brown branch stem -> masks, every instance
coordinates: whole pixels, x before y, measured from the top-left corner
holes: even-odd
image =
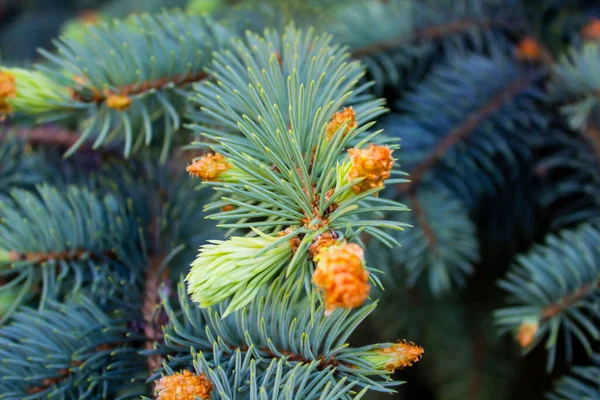
[[[158,308],[161,302],[160,295],[160,286],[162,281],[160,271],[164,256],[157,256],[152,256],[149,261],[149,267],[146,274],[142,311],[144,322],[144,334],[146,338],[145,346],[146,350],[154,350],[155,343],[161,341],[163,337],[162,329],[159,325],[157,320],[158,312]],[[151,354],[147,356],[147,365],[151,375],[162,366],[163,356],[159,354]]]
[[[416,195],[416,191],[412,189],[409,193],[409,197],[411,202],[412,209],[418,224],[431,247],[435,247],[437,244],[437,237],[430,224],[429,224],[427,216],[421,204]]]
[[[140,83],[136,83],[119,87],[114,90],[107,90],[101,91],[96,88],[92,88],[90,89],[93,94],[92,97],[86,97],[74,90],[71,94],[71,99],[82,102],[94,102],[99,104],[105,101],[108,97],[116,95],[129,96],[141,94],[148,91],[165,89],[164,88],[171,85],[180,87],[206,79],[208,76],[206,72],[202,71],[201,72],[191,73],[182,77],[177,76],[173,77],[166,77],[151,81]]]
[[[28,394],[33,394],[40,393],[45,391],[51,387],[59,384],[67,379],[72,375],[73,371],[69,368],[58,369],[56,377],[46,378],[41,381],[41,385],[30,387],[27,391]],[[74,367],[81,365],[83,363],[76,361],[74,361],[70,364]]]
[[[600,159],[600,130],[593,121],[589,120],[587,128],[583,131],[583,135],[585,139],[589,144],[594,154],[599,161]]]
[[[28,128],[16,127],[12,129],[9,128],[2,136],[6,136],[9,134],[13,133],[20,139],[28,143],[35,145],[49,145],[64,148],[71,147],[79,138],[79,133],[53,126],[39,126],[41,127]],[[83,147],[85,148],[86,144],[84,143]],[[91,145],[87,147],[91,148]]]
[[[351,365],[343,363],[332,358],[328,359],[321,355],[317,356],[314,360],[312,359],[306,359],[299,355],[291,352],[286,352],[284,351],[279,353],[283,354],[290,361],[298,362],[307,364],[317,360],[319,361],[318,369],[324,369],[328,367],[333,367],[341,365],[344,365],[348,367],[352,367]],[[268,357],[272,358],[276,358],[281,357],[270,350],[264,348],[260,348],[259,351],[263,353],[266,353]],[[248,352],[249,347],[245,345],[237,347],[231,345],[230,350],[234,351],[238,349],[244,352]]]
[[[60,252],[50,252],[36,253],[34,252],[20,253],[16,251],[9,251],[9,260],[13,262],[22,261],[28,261],[39,264],[54,260],[61,261],[74,261],[89,257],[93,259],[100,259],[105,257],[112,258],[116,258],[116,253],[109,251],[102,255],[94,254],[82,249],[75,249],[77,250],[72,250]]]
[[[481,372],[482,374],[486,354],[489,352],[485,348],[485,338],[483,328],[480,327],[476,334],[476,339],[473,348],[473,364],[475,367],[475,373],[470,380],[468,395],[468,400],[475,400],[480,397],[481,393],[482,381]]]
[[[538,79],[540,70],[531,74],[522,76],[516,80],[504,90],[499,93],[481,108],[471,113],[463,123],[459,127],[452,131],[438,143],[430,154],[411,171],[411,182],[399,184],[399,188],[403,192],[414,190],[414,187],[418,186],[428,171],[435,167],[455,145],[469,138],[479,125],[483,121],[503,107],[507,101],[517,95],[529,86],[533,80]]]
[[[556,303],[546,307],[542,311],[541,318],[541,322],[546,322],[554,317],[559,315],[567,309],[583,299],[591,293],[591,292],[599,287],[599,281],[591,282],[585,284],[580,287],[574,292],[566,296],[561,299]]]
[[[439,25],[416,30],[413,34],[406,36],[393,38],[388,40],[378,42],[353,50],[352,53],[354,57],[363,57],[384,51],[410,43],[421,40],[432,40],[447,36],[454,34],[465,32],[470,29],[477,28],[489,29],[496,27],[504,27],[508,29],[515,29],[503,20],[471,20],[463,19]]]

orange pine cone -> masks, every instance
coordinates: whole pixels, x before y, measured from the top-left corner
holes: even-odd
[[[528,37],[523,39],[522,39],[518,45],[517,52],[517,59],[524,61],[536,61],[542,59],[542,50],[540,46],[534,38]]]
[[[582,31],[582,35],[585,39],[593,41],[598,40],[600,40],[600,19],[596,18],[593,18],[590,22],[583,27]]]
[[[352,187],[353,192],[357,194],[375,188],[384,186],[384,181],[390,177],[394,162],[392,155],[393,150],[386,146],[379,146],[371,143],[366,149],[360,149],[352,148],[348,150],[352,165],[347,177],[351,180],[361,177],[365,177],[362,181]]]
[[[155,389],[158,400],[194,400],[197,398],[204,399],[209,399],[213,386],[212,384],[204,374],[198,375],[192,373],[189,371],[185,370],[181,373],[176,373],[172,375],[162,377],[156,384]]]
[[[347,107],[343,111],[337,112],[332,116],[332,120],[329,122],[326,128],[326,135],[327,141],[330,141],[333,136],[340,126],[346,122],[348,122],[344,131],[344,135],[357,126],[357,123],[355,117],[355,112],[352,107]]]
[[[101,15],[99,11],[93,10],[86,10],[84,11],[78,15],[77,19],[82,23],[88,25],[95,25],[99,23]]]
[[[420,360],[424,352],[423,348],[411,342],[402,341],[389,347],[377,350],[382,355],[390,356],[383,368],[393,373],[396,369],[400,370],[413,365],[413,363]]]
[[[187,166],[186,170],[193,176],[199,177],[204,181],[217,181],[220,175],[229,169],[232,166],[227,161],[223,155],[209,153]]]
[[[364,253],[363,249],[356,244],[344,244],[333,246],[322,249],[316,258],[317,266],[311,281],[323,291],[325,306],[325,314],[330,315],[336,308],[355,308],[361,306],[367,298],[369,293],[368,274],[363,265]]]
[[[520,326],[517,334],[516,339],[519,344],[522,348],[526,348],[532,344],[539,329],[539,323],[535,322],[523,322]]]
[[[320,251],[324,249],[332,246],[338,243],[338,236],[335,232],[331,231],[327,231],[319,235],[314,239],[312,244],[309,247],[309,255],[310,259],[315,259],[320,252]]]
[[[17,96],[16,81],[15,76],[11,74],[1,70],[0,75],[0,113],[6,113],[10,112],[13,108],[5,101],[9,98]]]

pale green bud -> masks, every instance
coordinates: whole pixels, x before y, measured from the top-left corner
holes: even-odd
[[[378,370],[385,370],[393,373],[396,370],[400,370],[406,367],[412,366],[414,362],[419,361],[424,351],[422,347],[418,346],[411,342],[401,341],[401,342],[389,345],[389,346],[371,350],[368,354],[361,357],[366,361],[370,363],[372,367]]]
[[[289,240],[268,236],[257,231],[260,236],[256,237],[232,237],[225,241],[215,240],[201,247],[198,257],[191,265],[191,269],[186,279],[188,291],[194,301],[199,303],[201,307],[209,307],[219,303],[233,296],[224,316],[247,305],[257,295],[261,288],[273,280],[292,256],[292,251]]]
[[[60,85],[39,71],[30,70],[19,68],[2,68],[2,73],[6,76],[10,76],[14,78],[15,90],[13,95],[6,97],[5,102],[11,107],[4,111],[17,112],[21,112],[25,114],[32,115],[51,112],[64,107],[68,97],[68,92],[67,88]]]
[[[192,15],[201,14],[210,14],[222,8],[224,4],[224,0],[191,0],[187,8],[187,12]]]

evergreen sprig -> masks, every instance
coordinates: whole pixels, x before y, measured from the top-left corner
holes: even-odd
[[[600,127],[600,98],[597,93],[600,88],[600,80],[594,72],[600,64],[600,44],[590,40],[579,47],[571,47],[560,59],[558,63],[554,66],[552,83],[551,87],[554,99],[562,103],[562,110],[572,128],[582,130]]]
[[[502,331],[513,331],[521,346],[528,351],[543,340],[548,351],[547,369],[552,369],[556,361],[557,347],[562,336],[567,360],[572,358],[574,341],[579,342],[590,355],[594,349],[590,340],[599,340],[600,332],[597,327],[599,294],[598,285],[600,273],[598,260],[600,256],[597,245],[600,233],[595,225],[585,224],[577,228],[563,231],[558,235],[549,235],[544,245],[539,245],[526,254],[521,256],[508,274],[499,284],[510,296],[509,300],[512,305],[495,312],[496,321]],[[554,264],[556,268],[547,268]]]
[[[407,284],[414,285],[425,275],[429,286],[434,294],[446,293],[453,287],[461,287],[465,285],[467,277],[472,274],[474,270],[473,266],[480,260],[479,244],[476,238],[475,227],[463,203],[444,187],[424,187],[418,191],[414,197],[407,199],[406,203],[413,211],[403,220],[415,228],[396,235],[397,239],[403,243],[403,248],[389,250],[398,264],[406,268],[408,275],[405,280]]]
[[[600,390],[598,383],[600,376],[600,357],[597,353],[591,356],[591,362],[589,366],[577,366],[572,368],[570,375],[562,377],[556,382],[555,387],[552,393],[548,393],[546,397],[549,400],[576,400],[583,399],[596,400],[600,399]]]
[[[39,170],[42,163],[38,156],[31,154],[27,154],[24,148],[24,144],[17,139],[16,137],[9,133],[5,134],[0,133],[0,201],[9,201],[11,189],[16,187],[29,188],[43,180],[43,177]]]
[[[165,345],[156,351],[167,355],[167,372],[197,362],[195,351],[202,354],[202,361],[198,367],[202,372],[219,376],[232,386],[224,385],[222,389],[230,397],[237,390],[245,393],[242,398],[253,398],[253,391],[262,386],[270,394],[281,386],[268,379],[275,366],[283,376],[299,373],[304,367],[315,372],[305,376],[303,383],[308,389],[329,384],[340,389],[323,398],[332,399],[340,393],[347,393],[355,385],[385,392],[392,392],[392,387],[402,383],[391,380],[390,370],[384,368],[385,361],[393,362],[395,357],[406,357],[406,365],[415,360],[415,356],[406,351],[395,354],[378,354],[381,349],[392,347],[392,342],[356,348],[349,347],[347,340],[358,324],[372,312],[376,304],[371,304],[353,312],[349,310],[338,310],[328,317],[323,316],[323,307],[314,303],[314,298],[305,298],[301,286],[277,281],[245,307],[223,318],[228,302],[213,308],[200,309],[188,298],[184,284],[179,285],[179,306],[175,307],[164,298],[164,305],[169,317],[169,324],[164,328]],[[319,398],[320,393],[314,392],[309,398]],[[298,396],[297,387],[292,386],[290,390]],[[384,363],[378,363],[372,358],[383,359]],[[339,398],[351,398],[348,393]]]
[[[34,192],[16,188],[12,192],[12,201],[0,203],[0,244],[2,251],[0,262],[1,291],[19,287],[19,293],[13,301],[13,310],[28,296],[37,291],[41,297],[41,304],[62,292],[61,286],[76,291],[85,285],[112,281],[116,286],[141,280],[145,260],[141,245],[138,227],[131,211],[109,194],[100,197],[86,189],[75,186],[64,189],[42,184]],[[1,318],[6,319],[11,313],[5,313]]]
[[[24,308],[14,315],[12,322],[0,329],[0,400],[29,400],[50,398],[63,399],[86,399],[107,398],[116,399],[137,398],[144,393],[143,386],[137,388],[133,385],[130,390],[122,390],[125,386],[143,382],[144,363],[135,346],[138,335],[131,333],[131,315],[127,308],[109,317],[87,297],[81,297],[76,301],[65,304],[50,302],[43,311]]]
[[[89,27],[84,41],[66,36],[55,42],[56,52],[40,50],[47,62],[39,65],[33,70],[3,68],[3,75],[14,78],[15,92],[7,101],[10,111],[32,117],[39,121],[59,120],[65,118],[76,118],[83,122],[80,138],[65,154],[70,155],[86,141],[92,141],[94,149],[117,139],[124,143],[124,153],[127,157],[132,151],[155,140],[157,128],[162,137],[161,160],[165,161],[175,134],[181,127],[192,83],[207,78],[204,68],[210,59],[212,51],[219,48],[228,36],[227,31],[207,17],[191,16],[175,10],[156,15],[134,15],[123,21],[116,20]]]
[[[408,94],[397,104],[397,108],[403,115],[392,120],[386,125],[387,131],[394,135],[400,135],[412,146],[404,165],[411,173],[412,186],[431,179],[441,180],[468,205],[474,205],[485,193],[494,193],[507,182],[507,174],[516,174],[517,159],[531,158],[531,148],[536,145],[549,122],[538,105],[548,97],[535,85],[545,75],[543,70],[533,70],[516,62],[499,43],[490,55],[472,54],[456,55],[434,70],[414,92]],[[459,96],[469,100],[445,104],[445,99]],[[443,107],[452,107],[448,113],[436,112]],[[462,176],[470,176],[465,181]]]
[[[367,65],[370,75],[375,81],[375,91],[379,93],[387,87],[406,87],[406,81],[420,80],[431,61],[440,51],[445,55],[452,56],[468,50],[476,49],[481,52],[501,37],[500,32],[518,33],[522,28],[523,22],[516,11],[519,7],[514,4],[500,7],[495,0],[424,1],[392,0],[383,2],[374,0],[352,2],[324,16],[326,29],[335,36],[336,41],[348,46],[351,53]]]
[[[342,47],[332,44],[330,35],[316,35],[310,30],[304,33],[290,26],[281,36],[272,30],[262,36],[251,33],[233,43],[233,50],[216,54],[208,73],[217,81],[206,81],[197,87],[201,113],[195,116],[200,125],[191,127],[207,138],[207,142],[193,143],[192,148],[210,148],[217,153],[198,160],[187,169],[200,177],[218,192],[220,199],[207,205],[207,210],[223,209],[209,217],[219,220],[221,227],[243,231],[252,228],[249,238],[235,238],[202,248],[187,279],[190,291],[201,305],[212,305],[233,294],[228,312],[235,311],[251,301],[260,288],[285,272],[286,277],[307,282],[313,272],[307,255],[310,246],[324,232],[338,239],[360,241],[360,233],[365,232],[391,246],[398,242],[383,229],[401,229],[407,224],[397,221],[365,218],[366,213],[398,212],[407,208],[401,204],[375,196],[383,187],[383,180],[377,180],[380,173],[397,175],[385,183],[405,182],[400,171],[391,171],[391,151],[398,146],[366,146],[382,131],[367,132],[373,125],[372,119],[383,112],[382,101],[372,99],[365,92],[369,85],[360,83],[364,70]],[[252,262],[270,258],[272,264],[255,268]],[[367,177],[365,168],[375,168]]]
[[[137,6],[156,10],[167,1],[115,1],[103,11],[97,25],[71,31],[42,53],[46,60],[34,67],[0,68],[0,112],[14,124],[56,120],[74,134],[60,140],[31,140],[25,148],[11,139],[0,146],[0,321],[0,398],[132,398],[147,395],[155,378],[155,398],[167,400],[182,393],[205,399],[360,399],[369,388],[389,394],[400,383],[391,373],[419,359],[423,349],[407,342],[351,347],[349,337],[368,316],[367,334],[419,336],[432,355],[425,371],[435,396],[449,399],[509,397],[516,373],[513,355],[483,323],[493,307],[499,332],[512,332],[525,353],[543,341],[549,351],[548,371],[557,363],[561,340],[569,362],[579,344],[590,355],[598,342],[598,172],[600,119],[597,70],[600,26],[590,2],[507,0],[287,0],[197,1],[192,5],[210,11],[214,19],[173,10],[154,15],[136,14],[119,21],[104,20],[110,15],[126,15]],[[549,399],[597,398],[597,355],[592,355],[592,365],[559,382]],[[190,142],[182,132],[194,131],[194,160],[186,169],[205,183],[194,193],[195,179],[181,176],[183,164],[171,145]],[[499,305],[489,289],[516,249],[524,251],[550,229],[546,242],[521,255],[498,285],[509,294]],[[87,152],[109,145],[137,158],[96,169],[104,154]],[[58,165],[56,156],[38,148],[53,143],[79,151],[61,172],[48,165]],[[373,94],[385,94],[394,113],[375,128],[386,108]],[[453,295],[477,268],[477,285]],[[174,302],[172,284],[192,264]],[[540,30],[530,24],[533,10],[545,24]],[[141,149],[160,140],[162,148]],[[549,52],[568,48],[562,58]],[[410,176],[398,170],[398,157]]]

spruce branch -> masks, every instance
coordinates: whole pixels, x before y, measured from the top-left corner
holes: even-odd
[[[80,143],[80,132],[66,129],[56,125],[38,125],[31,127],[13,126],[7,129],[7,135],[14,135],[24,142],[36,146],[46,146],[55,147],[64,150],[69,149],[77,143],[81,151],[90,151],[94,150],[94,144],[91,140]],[[116,147],[111,145],[98,150],[105,154],[113,156],[121,156]]]
[[[43,173],[45,163],[36,155],[27,151],[26,147],[22,141],[13,134],[4,131],[0,133],[0,201],[7,201],[10,197],[11,190],[18,188],[28,189],[39,183],[43,180]]]
[[[571,307],[575,306],[580,302],[592,294],[595,290],[599,288],[600,280],[596,282],[588,282],[579,287],[573,292],[568,294],[560,299],[556,303],[546,306],[541,313],[540,323],[544,323],[562,314]]]
[[[150,258],[145,280],[144,289],[142,312],[144,323],[145,349],[149,351],[154,349],[157,343],[160,343],[163,339],[162,331],[158,324],[161,307],[160,288],[162,281],[163,274],[161,272],[164,257],[157,255]],[[161,367],[164,358],[159,354],[150,354],[146,356],[148,369],[151,375]]]
[[[59,399],[80,398],[84,396],[103,398],[124,398],[119,395],[122,384],[141,383],[141,358],[132,344],[139,338],[129,332],[128,321],[131,316],[127,308],[121,309],[118,318],[111,318],[92,302],[89,298],[80,296],[77,300],[63,304],[52,302],[42,311],[24,308],[14,315],[13,322],[0,329],[0,355],[3,361],[0,365],[0,398],[9,400],[46,398],[52,396]],[[138,387],[132,396],[144,394]]]
[[[502,34],[520,35],[524,31],[522,18],[510,7],[501,7],[492,1],[478,1],[476,7],[472,2],[460,0],[442,5],[438,2],[394,0],[385,1],[371,0],[351,2],[322,18],[325,28],[335,36],[336,41],[348,46],[353,56],[366,64],[370,76],[374,81],[374,92],[381,93],[385,88],[397,90],[404,87],[406,81],[420,80],[437,54],[442,53],[448,56],[453,56],[460,52],[494,44]]]
[[[276,281],[243,309],[221,318],[227,307],[226,303],[214,308],[199,309],[190,302],[183,284],[179,286],[179,307],[174,307],[166,298],[162,298],[169,317],[169,322],[165,329],[165,344],[156,351],[167,355],[168,372],[194,361],[196,357],[195,352],[201,353],[209,368],[204,367],[199,370],[210,377],[210,369],[235,364],[240,359],[248,360],[236,368],[236,383],[247,373],[252,359],[255,371],[250,378],[251,382],[259,381],[269,374],[270,365],[284,359],[283,369],[286,373],[302,366],[308,366],[317,373],[310,378],[317,381],[319,374],[325,374],[331,384],[367,386],[374,390],[388,392],[397,383],[388,379],[392,370],[408,366],[419,359],[423,351],[410,344],[395,347],[391,343],[352,348],[345,343],[356,326],[375,308],[374,303],[354,311],[337,309],[328,317],[323,316],[323,308],[302,295],[302,286],[295,282]],[[236,391],[235,384],[226,391]],[[277,388],[268,386],[269,391]],[[211,379],[214,385],[219,385]]]
[[[161,160],[165,161],[175,134],[181,128],[192,84],[207,78],[207,74],[204,70],[213,50],[220,48],[229,36],[225,29],[207,17],[190,16],[178,11],[166,11],[157,15],[132,16],[122,21],[103,22],[96,26],[90,26],[85,40],[63,37],[55,42],[56,52],[40,51],[49,62],[30,70],[15,68],[2,68],[0,75],[0,107],[6,113],[10,112],[41,121],[75,118],[82,123],[78,140],[66,152],[67,157],[87,142],[92,141],[92,148],[96,149],[121,137],[126,158],[134,150],[155,140],[155,129],[160,122],[163,126]]]
[[[600,43],[593,41],[589,41],[578,47],[573,46],[564,54],[559,59],[553,66],[550,87],[555,103],[561,106],[561,110],[571,127],[583,132],[590,123],[597,126],[600,101],[598,94],[600,90],[600,82],[594,72],[600,62]]]
[[[296,398],[309,399],[362,399],[367,391],[367,387],[355,393],[356,382],[349,381],[342,379],[335,384],[330,381],[333,371],[329,368],[319,371],[314,362],[307,364],[297,364],[290,369],[285,358],[275,358],[269,364],[265,372],[261,373],[258,364],[247,352],[244,357],[239,350],[236,354],[235,363],[220,369],[216,369],[204,358],[202,353],[194,355],[194,368],[197,376],[203,377],[207,376],[214,393],[218,393],[219,398],[225,400],[233,400],[243,394],[245,398],[265,400],[288,400]],[[169,374],[166,378],[174,376],[174,371],[167,368]],[[249,382],[249,385],[241,386],[242,382]],[[197,392],[202,395],[203,391]]]
[[[84,286],[102,284],[115,280],[119,282],[134,282],[141,278],[142,262],[141,250],[136,241],[139,237],[138,227],[131,210],[114,206],[115,197],[111,193],[101,197],[88,190],[73,186],[62,189],[48,185],[43,185],[32,191],[14,189],[10,199],[0,203],[0,247],[7,255],[0,263],[0,276],[10,278],[3,288],[20,285],[21,294],[15,300],[13,310],[25,299],[24,293],[33,293],[35,287],[42,286],[39,301],[42,306],[51,298],[60,292],[63,284],[73,293]],[[31,235],[35,237],[35,241],[31,241]],[[2,319],[10,317],[7,313]]]
[[[143,346],[146,352],[146,360],[149,376],[154,375],[160,368],[164,360],[162,355],[153,351],[162,344],[164,339],[162,326],[167,322],[161,296],[168,297],[173,290],[170,277],[181,275],[190,259],[194,257],[194,247],[199,241],[203,241],[209,236],[215,237],[215,233],[210,224],[203,221],[202,203],[206,200],[194,190],[195,185],[189,177],[181,172],[181,163],[176,163],[173,170],[154,164],[145,166],[141,197],[148,208],[146,222],[150,245],[146,252],[145,268],[143,280],[141,312],[143,323],[144,342]]]
[[[528,254],[521,257],[506,278],[500,282],[500,286],[510,293],[513,305],[496,311],[496,321],[503,331],[513,331],[524,350],[529,350],[545,338],[546,346],[549,350],[547,368],[551,369],[555,362],[559,331],[563,332],[568,362],[572,353],[573,338],[577,340],[589,354],[593,353],[589,337],[597,341],[600,336],[600,332],[595,325],[597,314],[593,311],[598,303],[598,283],[600,279],[597,260],[599,255],[596,245],[599,234],[596,226],[584,224],[578,228],[562,231],[560,236],[550,235],[543,246],[537,246]],[[558,262],[560,267],[555,270],[548,269],[548,265]]]
[[[416,29],[410,35],[397,37],[378,42],[371,43],[362,47],[355,48],[351,50],[353,56],[359,58],[372,56],[410,44],[436,40],[448,36],[466,33],[475,29],[488,30],[500,28],[504,30],[512,32],[520,29],[504,19],[492,19],[484,18],[480,20],[474,19],[461,19],[454,21],[444,22],[438,25],[425,27]]]
[[[557,181],[556,185],[550,185],[545,188],[540,199],[542,205],[549,210],[554,210],[552,220],[552,229],[555,231],[597,219],[598,215],[598,201],[600,194],[600,170],[589,166],[598,165],[600,153],[596,153],[594,139],[596,123],[590,121],[585,132],[592,138],[581,135],[574,136],[572,132],[561,130],[551,132],[554,139],[546,146],[551,151],[537,164],[537,170],[548,180]]]
[[[423,208],[416,195],[415,191],[411,190],[409,195],[410,203],[416,219],[420,228],[423,232],[426,239],[431,247],[435,247],[437,244],[437,237],[435,233],[429,223],[427,217]]]
[[[437,165],[453,147],[469,138],[476,130],[481,123],[489,118],[493,114],[497,112],[507,103],[513,100],[513,98],[531,87],[532,84],[537,81],[547,73],[543,68],[520,76],[510,84],[503,90],[490,99],[487,103],[467,116],[463,123],[438,142],[432,151],[410,171],[411,180],[407,183],[402,183],[398,185],[401,192],[410,192],[422,182],[429,171]]]
[[[402,176],[402,172],[393,170],[395,145],[378,145],[371,143],[382,131],[368,132],[373,124],[371,120],[383,112],[382,103],[366,94],[367,85],[360,83],[365,70],[342,47],[332,44],[330,35],[316,35],[311,29],[304,33],[290,26],[282,35],[268,30],[263,37],[249,32],[245,38],[234,42],[232,51],[216,53],[209,72],[214,79],[197,86],[201,114],[197,115],[199,124],[192,128],[210,140],[192,144],[191,148],[211,148],[214,152],[198,159],[188,167],[188,171],[218,192],[220,199],[207,205],[207,210],[220,210],[208,216],[221,222],[219,226],[248,236],[235,236],[203,246],[186,279],[190,295],[204,308],[231,298],[226,314],[242,308],[265,286],[284,273],[289,280],[309,276],[314,268],[324,273],[314,275],[313,280],[323,294],[326,302],[337,307],[354,307],[365,300],[364,263],[350,258],[351,250],[363,231],[391,246],[397,243],[385,230],[403,230],[405,223],[375,219],[385,211],[405,211],[404,205],[376,197],[386,183],[398,182],[392,175]],[[309,250],[324,233],[340,239],[328,245],[341,245],[339,256],[352,285],[337,285],[329,275],[328,262],[307,257]],[[346,302],[332,300],[339,296]]]
[[[574,400],[585,399],[596,400],[600,398],[600,390],[598,386],[598,379],[600,376],[600,356],[596,353],[591,356],[589,365],[582,365],[573,367],[569,375],[563,376],[555,383],[553,391],[545,396],[549,400]]]
[[[123,96],[127,97],[139,95],[154,91],[158,91],[173,87],[178,88],[187,86],[191,84],[207,79],[208,75],[202,71],[201,72],[191,73],[183,76],[165,77],[150,81],[115,87],[114,89],[101,91],[100,89],[93,87],[88,89],[93,93],[91,97],[87,97],[80,93],[74,91],[70,94],[72,99],[81,102],[92,102],[98,104],[106,102],[110,97]]]
[[[71,131],[55,126],[38,126],[30,128],[23,128],[21,127],[13,129],[21,140],[34,145],[46,145],[55,146],[61,148],[68,148],[72,146],[77,142],[79,137],[76,132]],[[80,148],[83,150],[91,149],[91,142],[86,145],[84,143]]]
[[[465,286],[468,276],[474,272],[474,266],[480,259],[480,247],[476,235],[475,225],[470,216],[468,209],[457,195],[440,183],[436,183],[423,186],[409,193],[405,202],[412,212],[395,216],[395,218],[414,227],[407,231],[395,233],[394,236],[403,243],[403,248],[378,249],[378,253],[384,253],[382,260],[374,259],[377,264],[400,266],[402,271],[384,269],[384,285],[395,289],[393,293],[407,290],[403,287],[396,287],[395,281],[403,282],[411,287],[415,286],[422,280],[426,280],[431,292],[435,295],[448,294],[452,288]]]

